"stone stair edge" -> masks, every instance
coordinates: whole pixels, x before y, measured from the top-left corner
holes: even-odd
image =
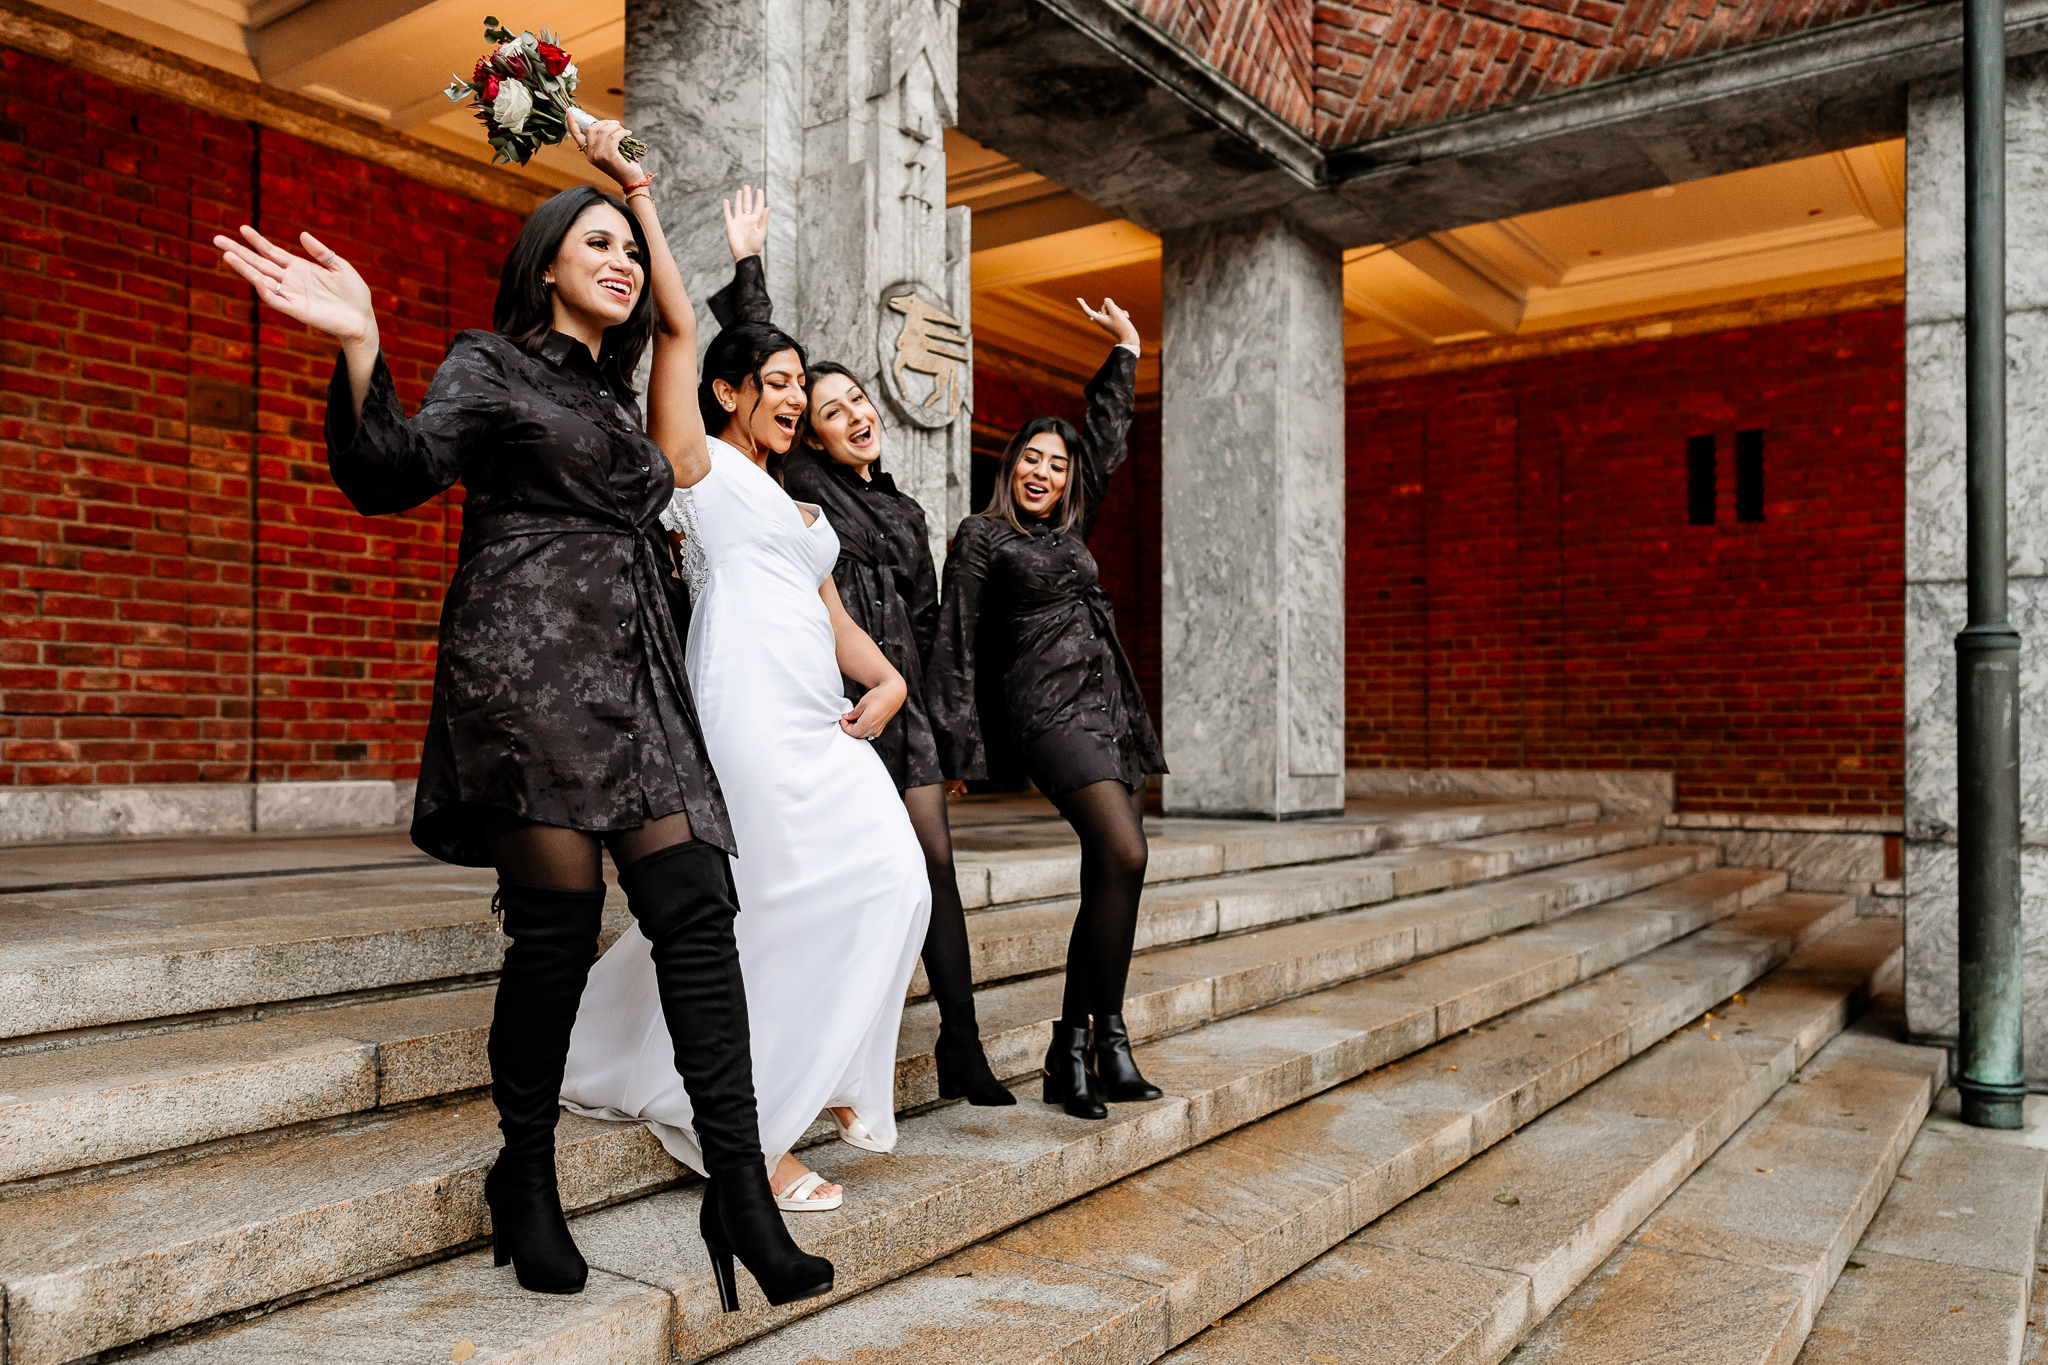
[[[321,996],[494,972],[503,947],[484,898],[255,920],[245,920],[22,943],[0,949],[0,1037],[13,1038]],[[606,906],[607,933],[614,937],[630,920],[620,894],[613,889]],[[1453,862],[1473,855],[1448,852],[1442,858]]]
[[[635,1242],[634,1235],[646,1230],[634,1227],[652,1217],[681,1227],[693,1192],[684,1189],[579,1219],[577,1226],[593,1265],[606,1272],[607,1294],[620,1293],[601,1307],[593,1303],[592,1311],[607,1324],[601,1334],[609,1341],[617,1341],[627,1322],[633,1324],[626,1335],[641,1342],[656,1334],[648,1324],[667,1325],[675,1335],[645,1348],[650,1354],[623,1356],[602,1354],[573,1340],[579,1332],[566,1330],[567,1336],[535,1336],[532,1332],[498,1347],[483,1334],[478,1334],[479,1360],[527,1359],[529,1350],[563,1361],[653,1361],[674,1358],[684,1360],[699,1359],[788,1322],[800,1314],[787,1309],[777,1313],[763,1311],[759,1304],[739,1318],[750,1321],[727,1323],[708,1299],[709,1286],[685,1275],[686,1282],[667,1281],[631,1261],[635,1246],[644,1251],[644,1242]],[[504,1296],[505,1288],[489,1278],[483,1258],[474,1255],[407,1273],[361,1290],[346,1291],[340,1298],[358,1305],[352,1312],[347,1302],[319,1301],[324,1307],[309,1312],[310,1305],[288,1308],[251,1326],[166,1352],[166,1365],[196,1365],[200,1362],[239,1360],[237,1338],[242,1338],[252,1347],[268,1339],[269,1332],[281,1333],[280,1340],[291,1340],[295,1321],[311,1321],[315,1311],[327,1322],[389,1322],[405,1304],[424,1305],[438,1311],[465,1293],[477,1297],[479,1311],[470,1320],[482,1321],[489,1316],[487,1305]],[[1674,1028],[1696,1014],[1702,1003],[1709,1009],[1729,991],[1740,989],[1750,980],[1790,954],[1799,938],[1797,924],[1771,918],[1773,912],[1766,908],[1738,912],[1734,919],[1758,925],[1758,935],[1748,947],[1736,948],[1726,943],[1698,944],[1686,939],[1653,950],[1638,962],[1663,954],[1676,954],[1675,962],[1694,961],[1695,975],[1704,974],[1701,979],[1683,987],[1666,1010],[1681,1009],[1683,1013],[1666,1021],[1665,1029]],[[1255,1029],[1266,1026],[1306,1027],[1340,996],[1356,996],[1364,982],[1355,982],[1228,1022],[1222,1028]],[[1301,1112],[1297,1100],[1284,1095],[1269,1098],[1269,1103],[1238,1114],[1239,1121],[1200,1135],[1211,1144],[1240,1141],[1248,1126],[1272,1122],[1277,1114]],[[1322,1075],[1324,1086],[1357,1086],[1376,1073],[1383,1076],[1400,1071],[1419,1052],[1394,1050],[1367,1064],[1367,1059],[1354,1057],[1348,1074],[1359,1079],[1345,1080],[1345,1069]],[[1167,1071],[1160,1059],[1167,1050],[1181,1049],[1180,1065],[1185,1065],[1208,1043],[1207,1031],[1147,1045],[1146,1062],[1148,1070]],[[1553,1003],[1587,986],[1613,991],[1601,978],[1568,989],[1561,995],[1538,995],[1533,1004],[1509,1005],[1509,1014],[1549,1009],[1577,1019],[1570,1009]],[[908,1273],[926,1275],[935,1280],[952,1278],[943,1268],[949,1263],[984,1255],[988,1248],[971,1246],[965,1250],[936,1249],[936,1254],[948,1259],[931,1268],[922,1248],[916,1263],[927,1263],[927,1270]],[[1191,1141],[1161,1162],[1143,1163],[1128,1175],[1130,1179],[1144,1179],[1151,1173],[1198,1156],[1209,1148]],[[818,1311],[826,1315],[860,1301],[860,1295],[878,1287],[885,1289],[905,1272],[899,1271],[860,1285]],[[831,1254],[847,1253],[860,1258],[854,1246],[875,1246],[877,1237],[871,1228],[857,1243],[845,1241],[858,1234],[850,1229],[829,1245],[820,1241],[814,1246]],[[1611,1041],[1648,1028],[1647,1022],[1623,1025],[1618,1035],[1611,1026],[1601,1036],[1611,1040],[1592,1048],[1593,1053],[1605,1054],[1621,1044]],[[661,1285],[671,1292],[663,1299],[624,1295],[619,1287],[630,1282]],[[1797,913],[1807,925],[1840,922],[1839,908],[1825,911],[1808,905]],[[1488,1027],[1438,1041],[1434,1048],[1457,1047],[1488,1036]],[[1491,1123],[1514,1121],[1515,1127],[1528,1120],[1526,1115],[1517,1120],[1511,1112],[1499,1112],[1501,1100],[1486,1105]],[[1456,1125],[1480,1150],[1494,1139],[1480,1140],[1470,1131],[1475,1125],[1461,1118]],[[622,1249],[607,1253],[606,1226],[615,1228]],[[1218,1110],[1229,1110],[1230,1100],[1217,1098],[1207,1102],[1211,1122]],[[1081,1191],[1084,1203],[1100,1194],[1111,1182],[1098,1182],[1093,1192]],[[1070,1194],[1058,1190],[1045,1201],[1054,1206],[1065,1203]],[[948,1355],[942,1349],[930,1359],[968,1359],[968,1354]],[[1090,1352],[1088,1359],[1114,1360],[1124,1357]],[[1298,1075],[1300,1066],[1288,1064],[1274,1067],[1274,1074],[1290,1068]],[[1553,1065],[1553,1070],[1571,1071],[1581,1063]],[[951,1209],[972,1201],[964,1195],[946,1207]],[[1153,1311],[1165,1311],[1164,1292],[1153,1306]],[[1010,1231],[996,1234],[998,1244],[1020,1226],[1013,1224]],[[1105,1331],[1097,1340],[1118,1338],[1117,1331]],[[386,1307],[365,1308],[364,1303],[390,1301]],[[1252,1267],[1240,1263],[1234,1275],[1240,1276]],[[840,1168],[824,1161],[819,1168],[836,1172]],[[1209,1311],[1204,1305],[1187,1310],[1194,1315]],[[1644,1037],[1634,1051],[1648,1047],[1652,1039]],[[1484,1067],[1466,1067],[1469,1074],[1480,1075]],[[743,1350],[734,1359],[747,1361],[752,1354]],[[1160,1351],[1128,1358],[1149,1360]],[[1326,1089],[1310,1088],[1308,1095],[1326,1094]],[[842,1159],[857,1164],[864,1159],[857,1155]],[[1494,949],[1500,945],[1489,943],[1473,946],[1484,949]],[[817,1224],[807,1223],[797,1229],[801,1234]],[[454,1330],[452,1323],[440,1331],[443,1336]],[[254,1339],[242,1337],[248,1331],[260,1333]],[[1492,1028],[1508,1015],[1495,1016]],[[373,1359],[367,1354],[348,1359]],[[666,1216],[655,1205],[667,1206]],[[1596,1078],[1588,1075],[1578,1085]],[[784,1354],[763,1358],[784,1359]],[[819,1353],[819,1359],[835,1358]]]
[[[45,1154],[54,1147],[75,1152],[69,1167],[140,1158],[157,1151],[470,1090],[488,1082],[484,1043],[489,1017],[489,987],[465,986],[438,993],[291,1013],[268,1019],[84,1045],[63,1057],[0,1058],[0,1092],[17,1099],[12,1113],[0,1098],[0,1181],[39,1178],[64,1169]],[[1741,904],[1782,886],[1782,875],[1733,869],[1693,870],[1709,854],[1689,854],[1680,846],[1656,845],[1463,888],[1466,898],[1487,907],[1510,895],[1527,878],[1596,886],[1614,861],[1639,859],[1645,867],[1666,869],[1650,892],[1622,891],[1621,901],[1701,878],[1742,881]],[[1002,984],[979,988],[990,1054],[1001,1075],[1024,1074],[1043,1047],[1043,1006],[1022,1029],[1005,1026]],[[937,1024],[931,1007],[914,1007],[905,1018],[909,1076],[898,1083],[906,1107],[935,1099],[928,1049]],[[1468,915],[1455,890],[1381,905],[1388,921],[1456,924]],[[1190,1027],[1213,1014],[1213,1000],[1180,1009],[1166,1027]],[[1425,956],[1465,941],[1454,934],[1409,944],[1407,956]],[[89,1076],[98,1064],[112,1068],[88,1090],[54,1087],[50,1078]],[[154,1132],[155,1147],[134,1148],[91,1139]],[[1142,1003],[1131,1014],[1139,1038],[1161,1031]],[[166,1063],[184,1061],[185,1074],[166,1077]],[[39,1144],[23,1140],[25,1128],[45,1135]],[[76,1135],[68,1149],[47,1134]],[[1557,898],[1566,909],[1576,908],[1568,894]],[[1372,960],[1393,960],[1384,948]],[[1029,993],[1052,993],[1043,983]]]
[[[579,1177],[570,1173],[594,1166],[595,1173],[585,1172],[585,1176],[603,1186],[605,1199],[626,1197],[665,1185],[675,1178],[676,1169],[659,1150],[644,1129],[631,1126],[597,1124],[587,1121],[582,1124],[565,1123],[565,1183],[574,1190]],[[475,1182],[480,1174],[481,1162],[488,1160],[488,1151],[476,1162],[445,1175],[430,1178],[420,1194],[408,1195],[400,1190],[399,1209],[409,1208],[425,1198],[435,1215],[426,1221],[444,1223],[458,1212],[474,1222],[480,1214],[468,1206],[476,1202]],[[18,1319],[19,1313],[32,1296],[17,1272],[8,1288],[9,1315]],[[428,1136],[438,1131],[436,1119],[415,1118],[411,1127]],[[447,1233],[447,1245],[459,1245],[476,1234],[454,1235],[464,1229],[456,1226]],[[386,1216],[403,1224],[408,1217],[425,1217],[424,1206],[417,1215],[394,1211]],[[93,1194],[80,1195],[79,1199],[112,1198],[118,1191],[103,1190]],[[60,1210],[68,1228],[79,1200],[71,1199],[69,1210]],[[120,1293],[109,1287],[90,1296],[104,1300],[110,1292],[118,1299]],[[41,1358],[32,1354],[12,1357],[9,1362]],[[572,1193],[572,1203],[590,1202]],[[166,1330],[180,1324],[168,1321],[161,1326]],[[294,1292],[311,1286],[295,1286],[283,1292]],[[247,1265],[246,1253],[236,1258],[241,1264]],[[1482,944],[1475,947],[1498,948],[1498,944]],[[1559,957],[1559,951],[1550,951],[1549,959]],[[1644,911],[1644,916],[1654,916],[1660,912]],[[462,1207],[451,1213],[451,1203]],[[15,1212],[20,1217],[22,1206],[17,1204]],[[626,1177],[622,1186],[619,1178],[622,1171]],[[293,1235],[306,1236],[302,1230]]]

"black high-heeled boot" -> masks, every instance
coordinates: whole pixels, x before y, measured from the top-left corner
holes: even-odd
[[[1101,1098],[1111,1102],[1147,1101],[1162,1098],[1163,1092],[1144,1078],[1136,1067],[1124,1021],[1120,1014],[1094,1015],[1094,1034],[1090,1062]]]
[[[1086,1053],[1087,1030],[1085,1026],[1057,1022],[1053,1025],[1052,1040],[1045,1061],[1044,1103],[1061,1103],[1068,1115],[1085,1119],[1104,1119],[1108,1111],[1096,1093],[1093,1077],[1088,1069]]]
[[[804,1253],[790,1236],[770,1192],[759,1137],[745,993],[732,929],[737,907],[724,852],[699,840],[656,851],[621,870],[618,880],[650,946],[665,1020],[674,1046],[675,1063],[691,1099],[695,1128],[709,1178],[699,1223],[718,1276],[723,1309],[738,1311],[732,1261],[736,1254],[774,1305],[827,1293],[834,1283],[831,1261]]]
[[[937,1001],[942,1021],[934,1052],[939,1095],[942,1099],[967,1098],[971,1106],[1014,1106],[1016,1097],[999,1081],[989,1065],[979,1037],[974,1000],[971,995],[963,1000]]]
[[[756,1278],[769,1303],[776,1306],[832,1292],[835,1270],[830,1260],[802,1252],[789,1236],[762,1163],[747,1170],[731,1172],[709,1179],[700,1212],[700,1231],[711,1259],[723,1311],[739,1311],[734,1254]]]
[[[487,1048],[504,1145],[484,1184],[491,1215],[495,1265],[513,1264],[519,1285],[532,1292],[570,1294],[582,1291],[589,1273],[565,1222],[556,1180],[554,1136],[570,1035],[587,976],[596,954],[604,897],[603,889],[573,891],[538,888],[502,882],[496,900],[509,942],[499,980]]]

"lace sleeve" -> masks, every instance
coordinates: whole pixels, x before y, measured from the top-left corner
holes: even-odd
[[[668,507],[659,519],[664,527],[683,536],[681,571],[692,601],[697,600],[709,575],[708,558],[701,539],[693,490],[688,488],[677,488]]]

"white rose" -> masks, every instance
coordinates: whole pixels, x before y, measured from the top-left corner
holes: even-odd
[[[567,89],[573,92],[577,88],[578,78],[577,67],[572,63],[565,68],[560,78]]]
[[[515,80],[506,79],[501,81],[499,91],[491,107],[492,118],[501,129],[512,132],[521,132],[532,108],[531,98],[524,84]]]

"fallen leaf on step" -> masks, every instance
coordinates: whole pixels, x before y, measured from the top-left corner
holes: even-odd
[[[1964,1306],[1958,1305],[1947,1310],[1952,1314],[1964,1311]]]
[[[1458,1070],[1457,1066],[1452,1065],[1443,1068],[1448,1071],[1454,1071]]]
[[[1223,1325],[1223,1319],[1213,1320],[1210,1326],[1212,1329],[1219,1328]]]
[[[1754,1169],[1759,1173],[1769,1174],[1774,1172],[1774,1168],[1767,1168],[1759,1167]]]
[[[464,1339],[452,1350],[450,1358],[457,1365],[462,1365],[473,1357],[476,1353],[476,1348],[471,1340]]]
[[[1316,1362],[1320,1365],[1341,1365],[1338,1357],[1310,1353],[1307,1357],[1310,1361]]]
[[[1896,1179],[1909,1182],[1913,1181],[1913,1177],[1902,1173],[1896,1175]]]
[[[1494,1196],[1494,1202],[1506,1206],[1517,1206],[1520,1202],[1517,1196],[1510,1194],[1502,1194]]]
[[[1780,1294],[1767,1297],[1769,1302],[1775,1304],[1783,1304],[1791,1301],[1792,1296],[1788,1294]]]
[[[1744,996],[1738,993],[1731,998],[1734,1004],[1740,1005],[1744,1003]]]
[[[1309,1007],[1309,1012],[1314,1013],[1322,1013],[1325,1007],[1319,1006],[1312,1007]]]
[[[1856,1262],[1852,1260],[1845,1263],[1845,1268],[1859,1270],[1865,1268],[1865,1263]]]
[[[1714,1015],[1711,1011],[1704,1013],[1704,1019],[1707,1021],[1711,1021],[1714,1019]]]
[[[1711,1041],[1718,1042],[1722,1040],[1721,1034],[1711,1034],[1709,1036]]]
[[[1539,1032],[1539,1033],[1534,1034],[1534,1037],[1539,1038],[1546,1038],[1548,1034]]]

